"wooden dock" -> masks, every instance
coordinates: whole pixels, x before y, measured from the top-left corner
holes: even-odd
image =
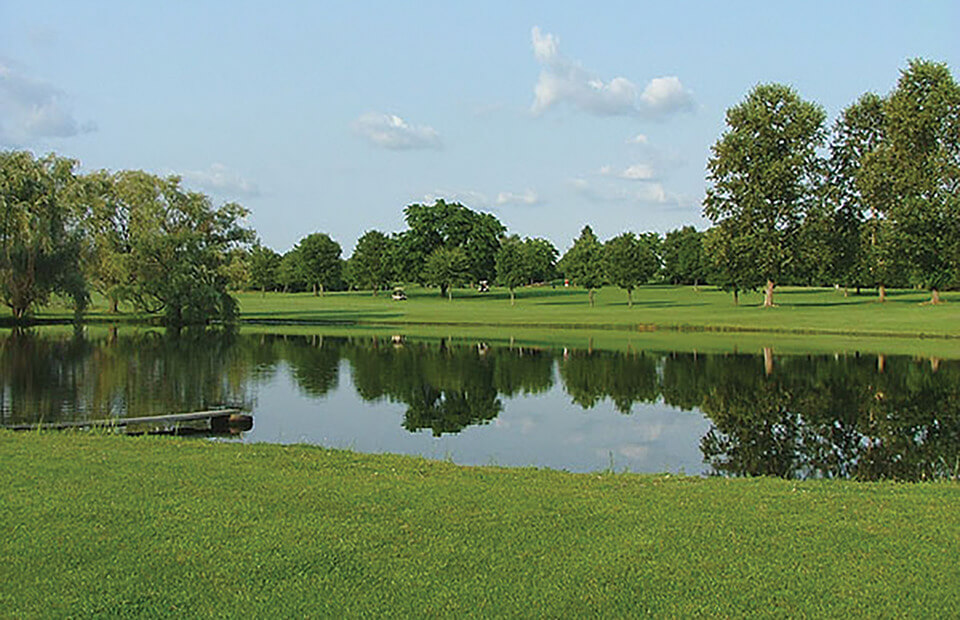
[[[244,430],[252,429],[252,416],[243,413],[238,409],[220,409],[206,411],[149,416],[114,418],[79,421],[43,422],[28,424],[6,425],[2,427],[13,431],[84,429],[100,428],[111,429],[115,428],[127,430],[131,427],[151,427],[156,432],[173,431],[185,424],[192,428],[197,424],[207,422],[206,428],[194,429],[200,431],[206,430],[212,433],[228,433],[231,429]]]

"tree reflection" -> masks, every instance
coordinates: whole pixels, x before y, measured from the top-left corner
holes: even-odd
[[[429,430],[435,437],[492,421],[504,410],[504,398],[543,393],[553,388],[557,374],[573,402],[586,410],[608,398],[621,413],[630,413],[634,405],[659,401],[680,410],[700,409],[712,426],[699,441],[704,460],[715,474],[912,480],[951,477],[960,475],[960,362],[902,357],[721,354],[585,351],[562,351],[440,342],[400,342],[380,338],[238,334],[227,331],[133,331],[119,334],[115,328],[93,331],[12,331],[0,336],[0,423],[10,425],[200,410],[228,404],[250,407],[257,386],[285,368],[304,395],[319,399],[339,387],[341,364],[347,363],[360,398],[405,404],[403,427],[411,432]]]

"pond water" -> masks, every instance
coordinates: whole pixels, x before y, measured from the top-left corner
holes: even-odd
[[[960,469],[960,361],[877,355],[778,355],[773,352],[711,354],[669,351],[610,351],[520,346],[491,346],[467,339],[423,340],[384,337],[205,332],[176,334],[148,330],[75,332],[38,329],[0,334],[0,424],[6,425],[195,411],[229,404],[252,411],[254,427],[233,440],[249,442],[306,443],[371,452],[407,453],[468,464],[547,467],[575,471],[604,470],[701,474],[920,479],[956,477]]]

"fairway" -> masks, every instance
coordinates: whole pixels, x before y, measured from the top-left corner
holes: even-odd
[[[661,329],[839,335],[933,337],[960,337],[960,294],[953,292],[942,294],[946,303],[936,306],[926,305],[929,293],[915,290],[890,292],[886,303],[879,303],[870,290],[846,296],[833,289],[787,287],[776,290],[776,308],[761,308],[762,296],[758,293],[742,294],[740,305],[734,305],[732,296],[713,287],[645,286],[634,291],[634,306],[628,306],[625,292],[609,286],[597,291],[595,307],[588,304],[586,290],[573,288],[543,286],[518,289],[516,305],[512,306],[505,288],[482,294],[469,289],[455,289],[452,302],[439,296],[436,289],[407,288],[408,301],[393,302],[387,293],[374,296],[368,292],[329,293],[320,298],[309,294],[241,293],[241,320],[248,322],[296,322],[342,324],[512,326],[638,330],[657,328]]]

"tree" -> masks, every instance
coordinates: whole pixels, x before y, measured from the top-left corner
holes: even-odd
[[[732,292],[735,304],[739,304],[739,292],[753,290],[762,285],[762,278],[759,271],[753,268],[757,261],[756,254],[758,249],[748,235],[739,233],[736,229],[738,222],[734,220],[727,220],[709,229],[704,235],[704,252],[710,259],[708,267],[710,281],[724,290]]]
[[[658,266],[657,259],[649,243],[640,240],[632,233],[626,232],[609,240],[603,245],[603,254],[607,280],[627,292],[628,304],[632,308],[632,292],[634,288],[648,281],[655,272]]]
[[[558,255],[557,249],[550,241],[540,238],[525,238],[523,243],[530,269],[528,274],[529,278],[528,283],[545,282],[556,278],[556,263]]]
[[[447,203],[439,198],[433,205],[412,204],[405,208],[404,215],[410,230],[404,233],[398,247],[402,255],[401,260],[404,265],[404,275],[417,278],[424,283],[424,271],[427,258],[439,247],[450,249],[461,248],[468,260],[468,274],[474,281],[495,279],[495,258],[505,227],[491,214],[477,213],[458,203]]]
[[[253,247],[250,256],[250,280],[253,286],[259,289],[264,295],[267,289],[273,290],[277,285],[279,281],[279,269],[282,258],[278,253],[271,249],[258,244]]]
[[[585,226],[571,248],[567,252],[561,260],[561,267],[564,275],[578,285],[587,289],[590,307],[594,305],[594,291],[604,284],[604,256],[603,247],[597,239],[590,226]]]
[[[438,247],[427,259],[423,271],[423,277],[426,285],[439,286],[442,296],[446,295],[452,302],[452,287],[463,284],[470,276],[470,264],[464,251],[460,248],[450,248]]]
[[[85,207],[80,186],[74,173],[77,162],[51,154],[37,160],[30,152],[1,152],[0,157],[0,299],[10,308],[16,321],[22,321],[35,306],[46,303],[51,293],[67,294],[72,298],[78,311],[82,311],[88,298],[85,280],[80,268],[83,229],[82,223]]]
[[[844,287],[870,283],[877,286],[881,301],[885,301],[885,285],[890,279],[889,268],[892,262],[889,245],[881,230],[889,202],[884,195],[885,177],[865,165],[868,157],[872,157],[883,142],[885,129],[884,100],[876,94],[866,93],[843,111],[833,127],[828,166],[828,201],[833,208],[832,265],[833,274]]]
[[[940,289],[960,283],[960,144],[960,89],[946,65],[916,59],[910,61],[884,106],[885,126],[884,141],[868,156],[865,166],[870,174],[886,180],[882,186],[890,198],[887,214],[891,222],[895,252],[907,260],[911,281],[931,289],[931,303],[938,303]]]
[[[359,288],[372,289],[375,296],[380,289],[389,287],[393,278],[393,243],[391,239],[381,232],[376,230],[369,230],[361,236],[349,261],[352,278],[354,282]]]
[[[300,240],[296,247],[298,258],[296,265],[300,271],[300,278],[311,285],[315,296],[323,294],[324,288],[338,282],[340,278],[340,262],[341,246],[324,233],[313,233]]]
[[[824,165],[817,151],[823,142],[825,113],[819,105],[802,100],[792,88],[777,83],[756,86],[743,102],[729,109],[726,115],[727,130],[712,148],[712,155],[707,163],[709,185],[704,203],[704,214],[716,224],[735,223],[724,227],[726,235],[719,238],[756,247],[755,261],[743,267],[756,272],[766,281],[765,307],[773,306],[773,289],[797,256],[797,232],[806,214],[819,198]]]
[[[532,254],[527,251],[527,247],[516,234],[504,239],[496,256],[496,265],[497,281],[510,290],[511,305],[515,305],[515,291],[516,287],[525,285],[529,282],[532,266],[531,262]]]
[[[662,244],[665,277],[671,284],[691,284],[695,286],[704,281],[706,269],[703,247],[703,233],[699,232],[692,226],[685,226],[679,229],[668,232]]]
[[[165,322],[170,325],[205,324],[214,319],[230,321],[236,318],[236,302],[228,291],[227,266],[231,250],[247,246],[253,239],[253,232],[240,224],[248,212],[240,204],[230,202],[215,208],[207,195],[183,190],[177,176],[161,178],[141,172],[129,172],[137,190],[137,198],[130,203],[130,252],[128,257],[132,283],[131,298],[137,308],[149,313],[163,314]]]

